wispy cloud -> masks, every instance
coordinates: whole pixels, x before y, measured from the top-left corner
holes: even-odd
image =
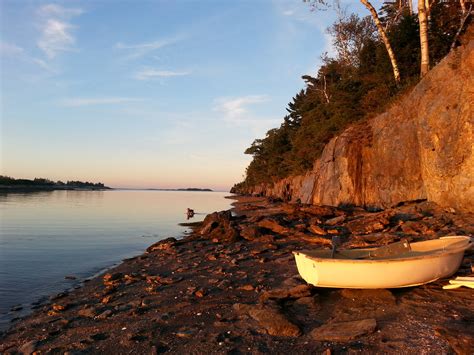
[[[120,42],[116,43],[115,48],[118,49],[123,50],[128,52],[128,55],[124,58],[130,60],[139,58],[144,56],[149,53],[161,48],[171,45],[180,41],[185,38],[182,36],[177,36],[170,38],[157,40],[149,42],[134,44],[124,44]]]
[[[248,105],[256,104],[265,102],[269,101],[269,97],[266,95],[249,95],[251,96],[246,96],[234,98],[219,98],[215,100],[214,110],[222,113],[225,119],[230,120],[240,120],[245,119],[244,115],[248,114]]]
[[[133,77],[138,80],[151,80],[159,78],[173,77],[180,76],[185,76],[190,74],[190,72],[186,71],[177,71],[163,70],[159,70],[152,68],[145,68],[135,73]]]
[[[75,27],[70,23],[70,19],[83,13],[83,10],[78,8],[66,8],[59,5],[51,4],[40,6],[38,13],[41,23],[41,35],[37,42],[37,46],[44,52],[48,59],[52,59],[62,52],[74,50],[75,38],[72,33],[72,32]]]
[[[0,41],[0,54],[3,56],[12,56],[12,57],[21,55],[24,53],[24,49],[12,43],[4,42],[5,41]]]
[[[46,61],[42,59],[38,58],[31,58],[31,62],[32,61],[39,66],[48,72],[52,74],[58,74],[58,70],[53,66]]]
[[[40,7],[38,13],[42,16],[48,17],[52,17],[56,16],[62,18],[69,18],[83,14],[84,12],[82,9],[78,8],[65,8],[59,5],[55,4],[48,4]]]
[[[215,100],[215,105],[213,108],[214,111],[221,113],[223,120],[233,126],[250,128],[253,134],[254,135],[259,136],[272,127],[278,125],[279,121],[277,118],[261,116],[256,114],[250,110],[249,106],[259,104],[270,101],[269,95],[251,95],[247,96],[230,98],[219,98]]]
[[[120,104],[134,102],[144,101],[143,98],[117,97],[103,97],[101,98],[67,98],[60,101],[60,106],[71,107],[89,106],[98,105],[103,105]]]

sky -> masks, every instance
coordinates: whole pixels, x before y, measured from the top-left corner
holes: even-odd
[[[264,137],[266,131],[281,124],[287,104],[304,85],[301,76],[305,74],[315,75],[319,67],[321,53],[332,51],[331,41],[324,29],[336,18],[333,11],[311,11],[309,5],[301,0],[208,0],[146,1],[142,0],[58,1],[0,0],[0,83],[1,87],[0,128],[1,145],[0,174],[20,178],[46,177],[55,180],[100,181],[111,187],[156,188],[196,187],[228,190],[235,183],[243,180],[245,169],[252,158],[242,153],[255,139]],[[350,11],[361,11],[357,1],[346,1]]]

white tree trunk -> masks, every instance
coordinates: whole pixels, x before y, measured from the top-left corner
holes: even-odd
[[[425,9],[428,17],[430,14],[431,6],[430,1],[431,0],[425,0]]]
[[[427,12],[424,0],[418,0],[418,14],[420,33],[421,62],[420,69],[420,76],[423,77],[427,74],[430,68],[429,50],[428,33],[428,25]]]
[[[389,40],[383,27],[382,23],[381,23],[376,10],[368,0],[360,0],[361,2],[370,12],[378,30],[380,36],[386,48],[388,55],[390,59],[393,71],[394,78],[397,84],[400,83],[400,73],[398,67],[397,61],[393,51]]]
[[[465,14],[467,10],[466,9],[465,1],[464,0],[460,0],[460,4],[462,11],[463,16]]]

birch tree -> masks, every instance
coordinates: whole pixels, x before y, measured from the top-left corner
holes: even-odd
[[[359,0],[369,11],[374,21],[381,39],[384,44],[391,63],[394,77],[396,84],[400,83],[400,74],[397,61],[393,50],[385,30],[380,20],[377,12],[371,3],[367,0]]]
[[[428,72],[430,68],[429,48],[428,35],[428,11],[425,0],[418,0],[418,12],[420,40],[421,57],[420,70],[420,77],[424,77]]]

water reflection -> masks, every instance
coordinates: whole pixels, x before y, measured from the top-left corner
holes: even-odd
[[[180,235],[185,230],[177,224],[185,221],[187,208],[191,205],[195,212],[195,221],[202,220],[207,213],[228,208],[231,201],[223,198],[228,193],[200,192],[149,191],[111,190],[113,191],[59,191],[28,193],[0,194],[0,328],[4,327],[13,314],[7,314],[12,306],[19,304],[26,305],[41,297],[61,290],[73,284],[73,280],[65,280],[63,276],[70,275],[84,278],[127,257],[138,254],[155,241],[167,237]]]

